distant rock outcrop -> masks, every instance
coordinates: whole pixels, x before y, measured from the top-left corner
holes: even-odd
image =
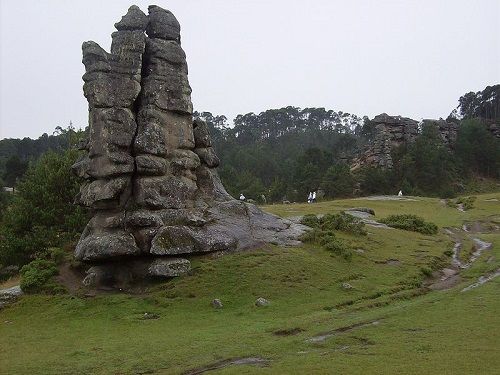
[[[193,120],[186,56],[180,44],[180,25],[172,13],[157,6],[149,6],[149,17],[133,5],[115,26],[118,31],[112,34],[111,54],[94,42],[83,42],[84,92],[89,104],[90,139],[84,146],[88,154],[73,166],[75,173],[86,180],[77,198],[80,203],[92,210],[93,216],[85,229],[75,250],[76,259],[93,264],[86,279],[86,284],[119,283],[146,276],[157,277],[176,276],[189,270],[189,261],[181,257],[186,255],[218,251],[231,251],[255,247],[268,243],[294,245],[305,227],[263,212],[255,206],[233,199],[225,190],[216,171],[219,160],[213,148],[207,126],[203,121]]]
[[[407,143],[413,142],[416,138],[418,134],[418,123],[417,121],[399,116],[390,116],[384,113],[377,116],[369,122],[372,128],[373,138],[361,155],[355,159],[352,166],[353,171],[362,167],[375,167],[391,169],[393,166],[393,162],[391,154],[392,149]]]
[[[426,119],[421,122],[399,116],[390,116],[384,113],[373,118],[368,125],[370,134],[369,141],[357,157],[351,162],[351,170],[356,170],[366,167],[372,167],[390,169],[393,167],[392,151],[396,148],[402,145],[407,145],[415,141],[419,133],[422,126],[428,125],[435,126],[442,139],[444,145],[452,149],[457,139],[459,127],[458,122],[448,121],[441,119],[438,120]],[[496,137],[500,137],[500,127],[494,120],[480,119],[485,125],[488,131]]]

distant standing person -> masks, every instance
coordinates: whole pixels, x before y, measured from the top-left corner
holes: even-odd
[[[316,192],[315,190],[312,194],[312,202],[315,203],[316,201]]]
[[[242,194],[244,193],[240,193],[240,198],[239,196],[240,201],[245,201],[246,199],[246,197]]]
[[[311,193],[310,191],[308,197],[307,201],[308,203],[312,203],[313,197],[312,191]]]
[[[400,190],[398,194],[398,196],[403,196],[402,190]]]

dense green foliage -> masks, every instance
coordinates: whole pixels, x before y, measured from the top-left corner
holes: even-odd
[[[51,288],[49,283],[52,277],[58,274],[57,264],[54,261],[42,259],[37,259],[23,266],[20,271],[21,277],[21,281],[20,286],[24,293],[34,293],[44,291]]]
[[[60,152],[69,149],[71,146],[80,135],[81,131],[76,131],[74,127],[71,125],[65,129],[58,126],[51,136],[45,133],[37,139],[31,139],[26,137],[22,139],[16,139],[8,138],[0,140],[0,177],[3,177],[4,183],[8,186],[15,186],[16,180],[20,179],[26,170],[28,162],[37,160],[42,154],[50,150]]]
[[[352,259],[352,250],[346,242],[338,238],[334,231],[339,231],[356,235],[366,235],[367,233],[364,227],[364,223],[354,217],[343,212],[328,214],[319,217],[315,215],[311,214],[306,215],[302,218],[301,223],[312,228],[301,237],[301,241],[313,243],[320,245],[324,248],[348,260]]]
[[[343,114],[347,120],[321,108],[309,108],[302,110],[293,106],[276,110],[269,110],[256,115],[252,113],[238,117],[234,127],[230,128],[225,116],[215,116],[207,112],[196,115],[206,120],[214,136],[214,143],[221,160],[220,175],[229,192],[235,197],[241,193],[260,202],[263,194],[267,201],[305,201],[309,191],[320,190],[327,199],[372,194],[394,194],[401,190],[408,195],[419,195],[453,197],[478,176],[500,179],[500,140],[487,130],[486,120],[465,120],[460,123],[456,145],[451,149],[445,145],[435,125],[428,123],[424,124],[415,142],[392,151],[394,166],[392,170],[365,168],[354,173],[349,169],[349,160],[360,151],[373,135],[368,121],[348,114]]]
[[[412,214],[401,214],[397,215],[391,215],[379,221],[383,223],[395,228],[411,231],[418,232],[424,234],[433,235],[437,233],[438,229],[437,225],[431,222],[427,222],[422,218]]]
[[[70,168],[79,154],[74,150],[69,150],[62,153],[49,152],[43,155],[37,162],[32,164],[19,184],[10,204],[4,212],[0,229],[0,264],[24,264],[37,255],[44,252],[48,247],[58,246],[74,239],[76,235],[80,233],[86,220],[86,215],[83,209],[74,205],[73,200],[79,189],[79,181],[71,172]]]

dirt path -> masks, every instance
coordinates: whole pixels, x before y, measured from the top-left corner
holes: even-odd
[[[485,275],[480,276],[477,282],[472,284],[467,287],[466,287],[461,291],[464,292],[473,289],[482,285],[490,281],[499,276],[500,276],[500,268],[495,271],[489,273]]]
[[[478,238],[471,236],[465,224],[461,229],[455,228],[445,228],[445,233],[453,239],[454,243],[451,266],[442,269],[428,285],[429,289],[436,290],[444,290],[449,289],[457,285],[461,280],[460,272],[471,267],[474,262],[479,258],[484,251],[491,249],[492,243],[486,242]],[[462,262],[460,258],[460,252],[463,247],[463,242],[462,238],[464,234],[474,242],[474,251],[466,262]],[[485,275],[481,276],[478,282],[468,287],[471,288],[479,286],[499,275],[493,274],[495,276],[489,275]]]
[[[337,329],[320,334],[312,337],[306,340],[306,342],[311,343],[321,343],[329,338],[342,333],[350,332],[354,330],[359,329],[364,327],[373,326],[380,324],[380,320],[372,320],[374,321],[369,321],[353,324],[349,326],[337,328]]]

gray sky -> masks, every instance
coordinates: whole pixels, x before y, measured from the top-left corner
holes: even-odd
[[[323,107],[372,117],[383,112],[411,117],[415,119],[446,117],[457,104],[458,97],[468,91],[478,91],[488,85],[500,83],[500,0],[488,0],[348,1],[250,0],[172,0],[155,3],[174,12],[181,24],[182,44],[187,54],[194,108],[232,117],[239,113],[256,112],[289,105]],[[81,43],[92,39],[109,50],[113,25],[127,10],[132,1],[114,0],[44,0],[0,0],[0,137],[37,137],[46,132],[50,134],[56,126],[67,126],[71,119],[77,128],[87,124],[87,104],[82,92]],[[146,13],[150,1],[135,1]]]

